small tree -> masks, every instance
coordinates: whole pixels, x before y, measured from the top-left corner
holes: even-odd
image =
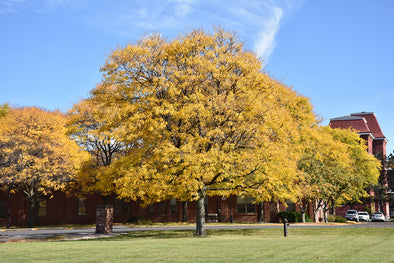
[[[387,157],[387,161],[386,159],[387,164],[387,168],[389,168],[394,169],[394,150],[392,154],[391,152]]]
[[[308,201],[314,201],[315,222],[318,209],[323,208],[325,216],[325,221],[327,221],[327,212],[330,206],[334,206],[339,202],[345,202],[351,200],[359,201],[360,198],[367,195],[366,188],[376,182],[379,175],[380,166],[378,161],[372,156],[367,153],[364,141],[360,138],[356,132],[350,130],[334,129],[327,127],[320,127],[309,135],[306,140],[304,154],[299,163],[299,169],[302,171],[298,185],[304,190],[300,198],[300,204],[304,211]]]
[[[26,107],[24,108],[11,108],[7,114],[0,121],[0,185],[5,188],[11,191],[20,191],[24,193],[29,201],[29,210],[28,225],[33,227],[38,204],[43,195],[50,195],[57,190],[63,190],[73,177],[79,167],[80,161],[86,159],[86,155],[81,151],[77,144],[66,135],[66,117],[61,113],[57,111],[52,112],[33,107]]]
[[[347,146],[347,150],[352,161],[352,170],[347,180],[334,191],[331,197],[333,204],[342,204],[348,202],[359,203],[364,198],[369,197],[368,190],[377,183],[382,167],[381,162],[374,156],[369,154],[364,140],[354,130],[332,129],[333,138]]]
[[[393,157],[383,155],[380,153],[378,153],[374,156],[378,159],[379,159],[383,168],[381,171],[377,182],[370,187],[371,188],[369,189],[373,191],[373,196],[370,197],[370,199],[377,203],[379,207],[379,211],[384,211],[384,205],[385,203],[390,201],[389,186],[387,169],[391,164],[390,165],[391,159]]]
[[[128,147],[116,138],[116,134],[111,128],[107,128],[107,124],[116,121],[117,113],[118,109],[116,105],[112,107],[103,107],[100,100],[93,96],[88,97],[90,98],[85,99],[74,105],[68,114],[69,118],[68,125],[69,133],[76,142],[84,149],[91,154],[91,158],[85,161],[76,177],[74,178],[71,189],[86,193],[100,193],[108,203],[107,197],[115,193],[114,177],[107,173],[107,168],[114,160],[127,153],[130,147]],[[96,92],[103,88],[98,85]]]
[[[9,108],[9,104],[5,103],[7,104],[4,104],[0,105],[0,118],[4,116],[8,113],[10,106]]]

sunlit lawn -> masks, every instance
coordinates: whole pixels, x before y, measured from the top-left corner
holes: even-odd
[[[283,229],[235,230],[209,230],[206,238],[193,237],[193,231],[189,230],[153,231],[140,231],[121,236],[102,239],[74,241],[50,241],[7,243],[0,244],[0,262],[348,262],[394,262],[394,228],[296,228],[290,229],[287,237],[283,237]]]

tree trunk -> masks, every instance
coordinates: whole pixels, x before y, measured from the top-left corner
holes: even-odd
[[[318,219],[317,215],[318,209],[314,209],[313,213],[314,211],[314,222],[317,223],[318,223]]]
[[[384,212],[384,201],[383,200],[379,200],[378,202],[379,206],[379,210],[380,212]]]
[[[306,221],[306,213],[308,202],[309,201],[299,199],[300,205],[301,215],[302,223],[305,223]]]
[[[260,222],[264,222],[264,204],[263,202],[259,202],[258,205],[258,216],[257,221]]]
[[[314,221],[316,223],[320,222],[319,221],[318,216],[317,216],[320,206],[320,205],[316,200],[315,203],[313,205]]]
[[[205,219],[205,210],[204,205],[205,191],[205,187],[202,189],[198,191],[199,198],[196,202],[196,231],[195,235],[198,236],[206,236]]]
[[[332,213],[335,217],[336,213],[336,204],[335,200],[332,200]]]
[[[323,212],[324,222],[327,223],[328,223],[328,212],[329,208],[328,203],[329,202],[325,201],[323,203],[322,209],[323,207]]]
[[[188,209],[188,205],[187,201],[186,201],[182,203],[183,205],[183,209],[182,222],[187,222],[188,220],[188,215],[187,211]]]
[[[315,217],[314,220],[317,224],[320,221],[318,217],[317,216],[318,213],[320,208],[322,207],[322,202],[324,202],[320,200],[316,200],[314,206],[313,205],[314,210],[313,208],[314,216]]]
[[[36,202],[35,202],[34,198],[30,199],[29,197],[29,206],[28,223],[28,227],[30,228],[34,226],[36,224],[37,210]]]

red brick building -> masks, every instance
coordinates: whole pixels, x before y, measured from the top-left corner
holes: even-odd
[[[103,197],[96,195],[90,196],[84,199],[73,196],[69,196],[62,192],[56,192],[52,198],[48,198],[42,201],[38,210],[38,225],[80,224],[94,224],[96,219],[96,208],[104,203]],[[186,217],[188,222],[194,222],[196,214],[195,202],[188,202],[187,206],[182,202],[173,199],[154,204],[144,208],[137,202],[130,202],[114,199],[112,203],[114,208],[114,222],[124,222],[133,216],[141,216],[154,222],[181,222]],[[259,215],[258,206],[252,203],[251,199],[233,196],[229,198],[213,196],[205,199],[206,216],[208,220],[227,222],[257,222]],[[358,131],[359,135],[365,140],[370,154],[386,155],[386,146],[387,140],[383,134],[374,113],[370,112],[361,112],[342,117],[331,119],[330,124],[331,128],[352,128]],[[0,226],[22,226],[27,225],[28,215],[28,201],[22,193],[16,193],[0,192]],[[276,202],[265,202],[262,208],[265,222],[278,222],[277,213],[281,211],[298,211],[299,209],[292,203],[285,204]],[[357,209],[362,210],[366,205],[370,207],[372,211],[379,211],[379,206],[374,203],[369,204],[361,204]],[[349,206],[345,206],[336,210],[338,215],[344,215]],[[389,214],[389,206],[388,202],[384,204],[383,212],[387,215]],[[310,205],[308,214],[313,216]]]
[[[84,199],[73,196],[68,196],[62,192],[56,192],[52,198],[48,198],[40,202],[38,210],[38,220],[37,225],[89,224],[94,224],[96,219],[96,208],[103,204],[103,199],[98,195],[90,196]],[[125,222],[132,216],[141,216],[154,222],[181,222],[186,214],[187,222],[195,222],[196,212],[195,202],[188,202],[186,207],[184,203],[173,199],[154,204],[144,208],[137,202],[126,202],[122,200],[114,199],[113,203],[114,211],[114,222],[120,223]],[[205,202],[206,214],[206,219],[221,222],[257,222],[258,218],[258,206],[247,198],[233,197],[207,197]],[[0,192],[0,226],[26,226],[28,218],[28,201],[22,193],[9,194],[6,192]],[[287,205],[276,202],[267,202],[263,204],[263,213],[265,222],[278,222],[277,214],[279,211],[294,210],[295,208],[293,204]]]
[[[363,138],[366,142],[368,153],[376,156],[379,158],[385,158],[386,154],[386,148],[387,140],[382,131],[375,115],[373,112],[361,112],[350,114],[350,116],[346,116],[330,119],[330,127],[335,128],[346,129],[351,128],[357,131],[361,138]],[[377,203],[372,202],[369,204],[361,204],[355,208],[361,211],[366,205],[370,207],[371,211],[380,211],[381,209]],[[385,201],[383,208],[383,212],[387,217],[389,214],[389,203]],[[345,205],[344,207],[336,209],[337,214],[344,215],[346,211],[349,207]],[[386,169],[382,169],[382,175],[385,181],[386,187],[388,186],[387,181],[387,173]],[[371,192],[369,193],[372,195],[375,193]]]

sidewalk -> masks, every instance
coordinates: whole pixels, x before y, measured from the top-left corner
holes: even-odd
[[[75,240],[90,239],[108,237],[118,235],[126,233],[122,231],[115,231],[116,226],[113,233],[105,234],[95,234],[95,228],[77,228],[57,227],[54,228],[28,228],[8,229],[4,229],[0,230],[0,243],[7,242],[14,242],[31,241],[46,240],[50,241],[61,240]]]

